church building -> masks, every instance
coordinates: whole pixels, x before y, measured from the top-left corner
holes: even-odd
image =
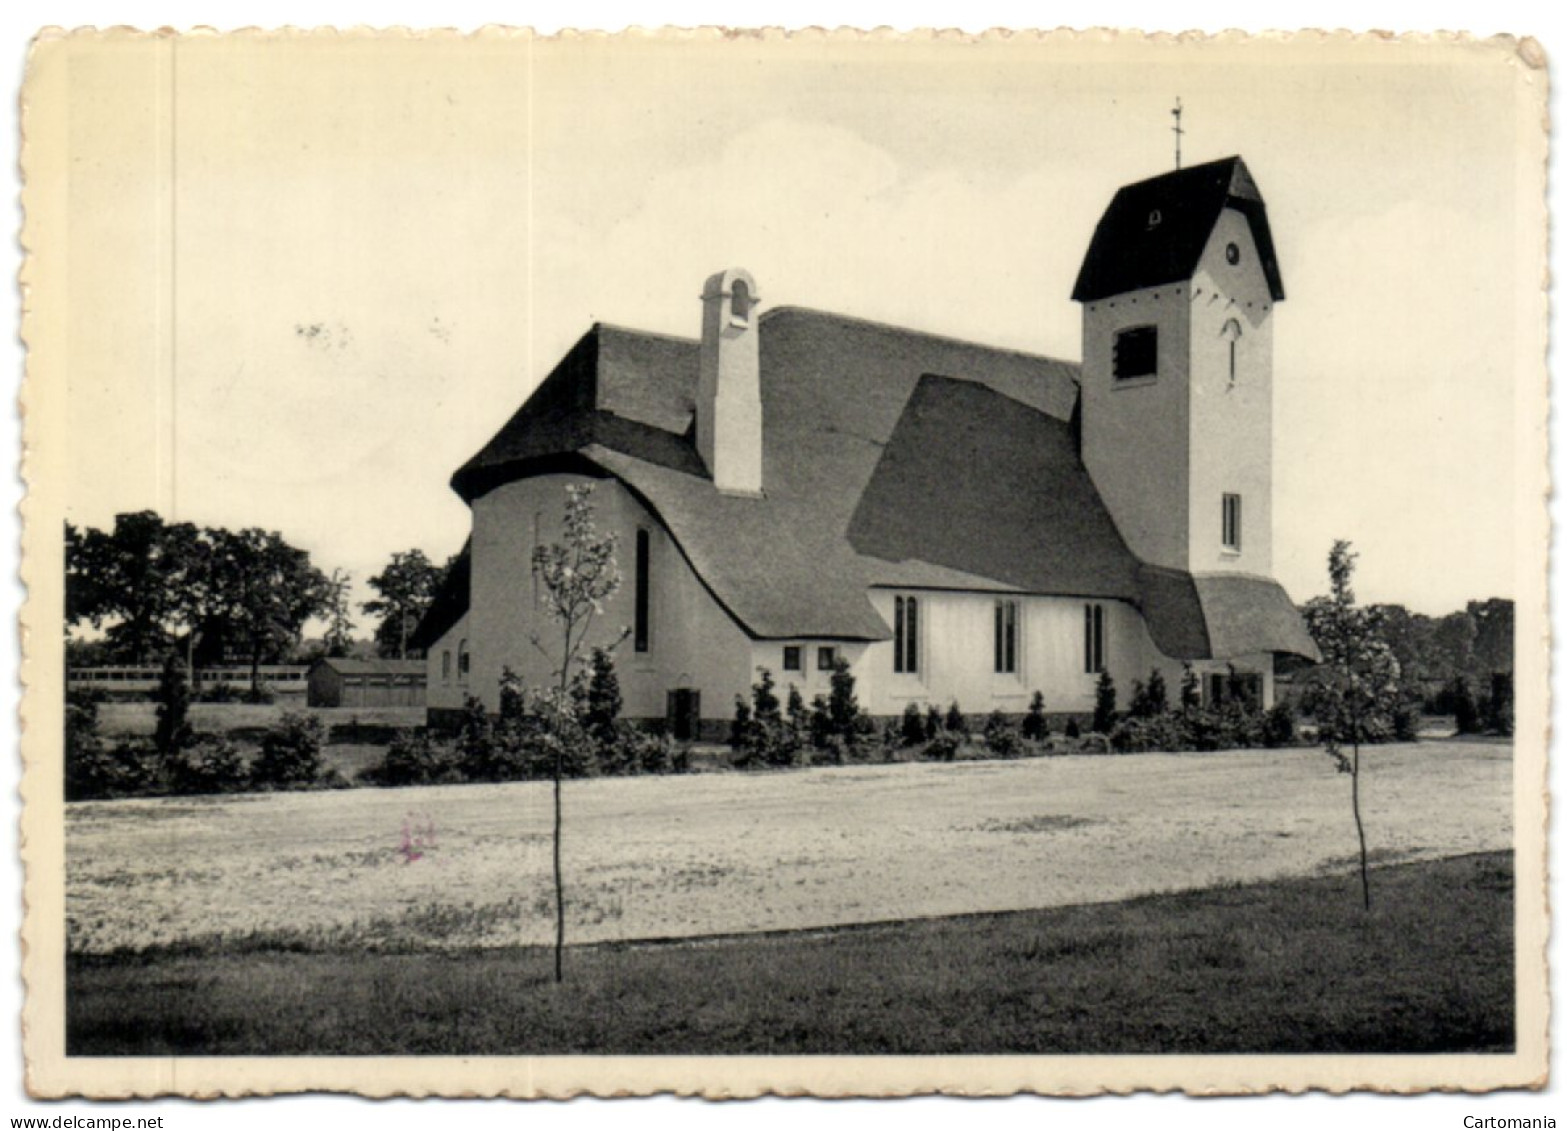
[[[412,642],[428,650],[428,699],[434,723],[474,696],[495,710],[504,667],[533,687],[550,682],[550,662],[531,641],[551,633],[532,551],[560,539],[567,485],[591,483],[598,529],[616,533],[623,586],[595,622],[589,642],[613,642],[626,717],[666,723],[677,737],[719,736],[762,667],[809,699],[826,690],[836,660],[851,665],[861,706],[878,717],[957,702],[966,714],[1022,713],[1038,689],[1052,715],[1090,713],[1099,672],[1109,670],[1123,694],[1157,667],[1173,691],[1189,663],[1209,696],[1242,692],[1271,704],[1276,656],[1319,657],[1291,599],[1272,577],[1272,311],[1285,295],[1263,198],[1239,157],[1174,171],[1118,190],[1098,224],[1071,295],[1083,311],[1081,364],[795,307],[764,308],[758,282],[738,267],[711,276],[702,291],[699,339],[594,324],[496,435],[452,477],[452,487],[472,510],[471,540]]]

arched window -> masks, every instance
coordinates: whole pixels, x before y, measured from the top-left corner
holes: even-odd
[[[1242,330],[1238,320],[1230,319],[1224,324],[1220,335],[1228,344],[1229,385],[1234,386],[1237,376],[1237,346],[1242,334]]]
[[[470,656],[467,639],[461,639],[458,648],[458,677],[460,681],[466,681],[470,671]]]

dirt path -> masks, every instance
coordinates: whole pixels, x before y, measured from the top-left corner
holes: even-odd
[[[1319,750],[1294,750],[824,769],[760,775],[725,774],[569,783],[566,793],[569,938],[574,941],[739,932],[1123,899],[1140,894],[1349,867],[1355,846],[1347,783]],[[89,951],[252,933],[293,932],[318,941],[378,941],[425,946],[537,944],[549,940],[548,786],[528,784],[76,804],[68,811],[68,921],[72,948]],[[1363,784],[1368,836],[1375,860],[1427,858],[1510,846],[1511,747],[1433,742],[1370,751]]]

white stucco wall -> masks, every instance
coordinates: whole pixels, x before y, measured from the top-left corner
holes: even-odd
[[[1221,214],[1192,281],[1191,324],[1191,441],[1189,523],[1190,569],[1196,572],[1240,572],[1271,576],[1272,567],[1272,298],[1247,219],[1237,210],[1227,209]],[[1242,497],[1242,544],[1238,554],[1222,546],[1222,495],[1234,492]],[[1234,381],[1230,380],[1229,346],[1222,330],[1232,318],[1240,327]],[[1227,263],[1226,248],[1232,243],[1240,250],[1239,263]]]
[[[445,634],[436,641],[427,652],[426,661],[427,667],[426,706],[438,709],[460,709],[470,693],[471,677],[462,676],[459,660],[462,643],[468,640],[468,618],[466,614]]]
[[[757,641],[752,648],[752,671],[765,666],[773,673],[781,700],[792,683],[807,701],[830,689],[830,673],[817,668],[817,648],[831,644],[852,666],[860,705],[875,716],[899,716],[908,704],[946,708],[955,700],[967,715],[984,715],[997,708],[1012,715],[1024,712],[1035,689],[1043,693],[1049,712],[1092,712],[1097,675],[1084,670],[1084,607],[1096,603],[1105,609],[1105,658],[1123,709],[1129,704],[1133,680],[1145,680],[1156,666],[1164,677],[1173,703],[1178,693],[1183,665],[1157,652],[1138,610],[1122,601],[1016,595],[1005,595],[1019,604],[1018,673],[1001,675],[994,671],[994,603],[999,595],[925,590],[872,590],[871,602],[890,625],[894,621],[893,601],[900,594],[919,599],[919,673],[894,672],[894,642],[848,643],[821,640]],[[1263,671],[1271,703],[1271,657],[1259,656],[1235,660],[1238,670]],[[784,671],[784,646],[800,646],[804,671]],[[1194,664],[1197,673],[1228,670],[1225,664]]]
[[[465,626],[473,655],[470,690],[493,709],[498,707],[500,677],[508,665],[531,687],[549,684],[555,664],[531,642],[535,636],[553,653],[558,629],[545,610],[531,566],[534,547],[560,540],[567,484],[592,484],[597,528],[617,534],[622,586],[595,621],[587,642],[606,645],[619,641],[614,654],[627,718],[665,718],[668,691],[678,686],[700,689],[704,718],[729,717],[734,695],[746,689],[750,641],[701,584],[660,523],[616,480],[550,474],[505,484],[474,501],[470,609]],[[650,624],[648,652],[637,653],[628,631],[634,623],[636,537],[638,527],[650,531]]]
[[[1189,495],[1187,488],[1190,426],[1188,388],[1189,328],[1187,287],[1179,285],[1144,289],[1083,305],[1082,428],[1084,462],[1128,545],[1143,560],[1173,568],[1186,568]],[[1158,327],[1157,376],[1117,380],[1112,366],[1116,333],[1146,324]]]

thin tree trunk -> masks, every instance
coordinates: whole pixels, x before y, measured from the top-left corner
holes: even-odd
[[[1364,907],[1368,912],[1370,908],[1367,847],[1359,802],[1360,749],[1357,737],[1353,744],[1352,789],[1352,805],[1359,839],[1360,859],[1360,871],[1362,886]]]
[[[559,984],[563,979],[563,952],[565,931],[564,916],[564,901],[561,848],[562,830],[562,748],[558,737],[555,759],[554,788],[554,847],[553,854],[556,909],[555,981]]]

